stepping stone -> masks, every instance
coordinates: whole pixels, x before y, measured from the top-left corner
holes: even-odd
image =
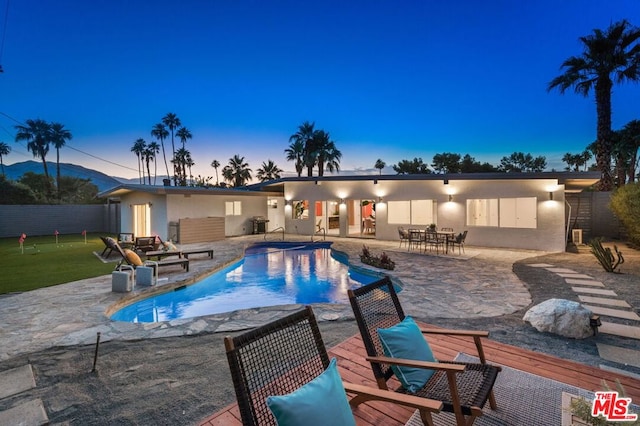
[[[601,343],[596,343],[600,357],[604,359],[626,365],[630,365],[636,367],[640,367],[640,351],[631,349],[614,346]]]
[[[553,267],[554,265],[543,263],[540,263],[536,264],[528,264],[527,266],[539,268],[546,268]]]
[[[600,364],[599,367],[600,369],[622,375],[634,378],[638,380],[640,380],[640,374],[637,374],[632,372],[617,368],[602,364]]]
[[[577,287],[572,287],[572,290],[577,293],[585,293],[596,294],[606,296],[612,296],[616,297],[617,295],[614,291],[610,290],[602,289],[591,288]]]
[[[613,323],[602,321],[602,325],[598,329],[600,333],[604,333],[609,334],[636,339],[640,339],[640,327],[634,326],[630,326],[621,324]]]
[[[635,312],[601,307],[590,305],[584,305],[584,307],[590,310],[595,314],[608,316],[626,319],[640,321],[640,317]]]
[[[35,381],[31,365],[28,364],[24,366],[0,372],[0,399],[10,396],[18,394],[22,392],[36,387]],[[2,423],[0,420],[0,424],[8,424],[6,423]]]
[[[593,286],[604,287],[604,284],[601,282],[593,280],[578,279],[568,278],[564,278],[567,283],[567,284],[578,285],[586,285]]]
[[[38,426],[50,423],[41,399],[38,399],[26,402],[4,411],[0,411],[0,424],[3,425]]]
[[[590,276],[585,274],[573,273],[558,273],[558,275],[564,278],[584,279],[594,279]]]
[[[579,295],[578,297],[581,302],[589,303],[593,303],[603,305],[614,306],[628,308],[632,308],[626,301],[615,299],[604,298]]]
[[[577,274],[577,272],[573,270],[565,268],[557,268],[553,267],[555,268],[546,268],[548,271],[556,273]]]

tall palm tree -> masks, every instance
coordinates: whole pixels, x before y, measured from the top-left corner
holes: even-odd
[[[149,163],[155,159],[156,154],[152,148],[150,143],[145,149],[143,155],[147,171],[148,180],[148,184],[152,186],[151,180],[150,165]]]
[[[236,154],[234,157],[230,158],[228,165],[223,168],[222,173],[226,181],[233,184],[234,187],[240,187],[245,185],[252,177],[251,173],[252,171],[249,167],[248,163],[244,163],[244,158]]]
[[[141,162],[144,151],[146,147],[146,143],[143,138],[138,138],[134,143],[130,151],[136,155],[138,162],[139,177],[139,181],[141,184],[144,183],[144,177],[143,179],[144,171],[142,167],[141,168],[142,163]]]
[[[304,142],[300,140],[294,140],[285,151],[287,161],[294,161],[295,167],[298,177],[300,177],[302,172],[304,168]]]
[[[386,163],[381,159],[377,159],[375,164],[374,167],[379,170],[379,174],[381,175],[382,170],[386,167]]]
[[[185,144],[187,140],[193,138],[191,133],[186,127],[182,127],[176,131],[176,135],[181,141],[183,151],[185,148]],[[177,164],[181,169],[182,172],[181,179],[186,182],[186,164],[187,157],[183,156],[181,162]]]
[[[50,141],[49,132],[50,127],[48,123],[41,119],[27,119],[24,125],[16,125],[17,132],[15,138],[16,142],[25,141],[27,142],[27,149],[32,152],[34,157],[41,158],[43,165],[45,177],[47,184],[47,191],[48,195],[51,195],[51,188],[46,160],[46,156],[49,151],[49,145]]]
[[[195,186],[193,182],[192,168],[195,164],[195,163],[192,158],[190,152],[187,150],[185,161],[185,165],[188,167],[189,171],[189,185],[191,186]]]
[[[7,144],[4,142],[0,142],[0,165],[2,168],[2,174],[4,178],[6,176],[3,161],[3,156],[4,156],[8,155],[11,151],[11,147]]]
[[[155,137],[160,140],[161,148],[162,146],[163,157],[165,165],[168,180],[172,177],[169,173],[169,171],[166,157],[166,153],[164,144],[164,140],[166,139],[169,134],[165,127],[163,123],[158,123],[152,128],[151,132],[151,136]]]
[[[216,174],[216,186],[219,186],[218,171],[219,166],[220,168],[220,164],[218,160],[214,159],[211,163],[211,168],[212,166],[215,170]]]
[[[611,172],[611,153],[612,147],[611,130],[611,94],[614,81],[618,83],[628,80],[633,81],[640,81],[640,29],[630,25],[625,19],[611,24],[606,31],[595,29],[591,35],[579,37],[584,49],[582,56],[573,56],[564,61],[560,67],[565,69],[565,73],[553,79],[548,85],[547,91],[557,88],[563,93],[572,86],[575,92],[586,97],[593,88],[595,92],[597,119],[596,161],[602,176],[599,185],[599,190],[608,191],[613,188],[613,180]]]
[[[263,162],[261,167],[257,171],[256,177],[262,182],[272,180],[279,179],[283,170],[278,167],[270,158],[267,162]]]
[[[317,161],[316,152],[314,145],[314,137],[315,131],[314,129],[315,123],[310,123],[309,121],[305,121],[298,127],[298,131],[289,137],[289,142],[298,142],[302,143],[304,147],[303,162],[305,167],[307,167],[307,172],[308,176],[313,176],[313,168],[316,164]]]
[[[154,163],[154,185],[156,184],[157,172],[157,160],[156,162],[157,155],[160,151],[160,146],[157,142],[153,141],[151,142],[150,142],[146,149],[148,150],[151,155],[151,159]]]
[[[318,167],[318,176],[323,176],[324,174],[325,165],[330,172],[339,171],[339,165],[342,154],[335,146],[335,142],[330,139],[330,134],[322,130],[318,130],[314,133],[312,146],[315,148],[314,156]]]
[[[168,113],[162,118],[162,122],[169,130],[171,135],[172,151],[172,159],[176,159],[175,158],[176,151],[174,141],[174,131],[181,126],[181,122],[177,115],[173,113]],[[174,170],[174,184],[177,185],[177,181],[178,177],[177,178],[176,174]],[[174,161],[174,167],[177,165]]]
[[[67,129],[65,129],[63,124],[55,122],[51,122],[50,125],[50,140],[56,149],[56,181],[58,196],[60,199],[60,156],[59,152],[61,148],[65,145],[67,141],[72,139],[72,133]]]

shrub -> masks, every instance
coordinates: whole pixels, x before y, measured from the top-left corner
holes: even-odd
[[[609,206],[614,213],[622,223],[628,234],[630,242],[636,247],[640,247],[640,184],[639,182],[625,185],[617,189],[613,194]]]

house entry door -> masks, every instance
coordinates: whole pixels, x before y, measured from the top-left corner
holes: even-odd
[[[133,205],[133,232],[136,237],[141,236],[150,236],[151,229],[150,222],[150,208],[148,204],[140,204],[136,205]]]

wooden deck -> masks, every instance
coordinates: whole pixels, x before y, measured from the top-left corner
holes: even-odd
[[[591,391],[602,390],[601,382],[604,378],[612,386],[617,378],[623,386],[628,397],[636,404],[640,402],[640,381],[632,378],[543,354],[496,342],[489,339],[483,339],[484,351],[488,361],[497,363]],[[364,360],[366,353],[360,336],[356,335],[342,342],[329,350],[329,356],[337,358],[341,375],[344,381],[365,385],[375,386],[370,364]],[[403,425],[415,411],[387,403],[368,403],[358,407],[354,412],[358,425]],[[429,343],[436,357],[442,359],[452,359],[460,352],[478,356],[472,338],[429,335]],[[228,426],[241,425],[240,416],[237,405],[233,404],[203,420],[201,426],[223,425]]]

